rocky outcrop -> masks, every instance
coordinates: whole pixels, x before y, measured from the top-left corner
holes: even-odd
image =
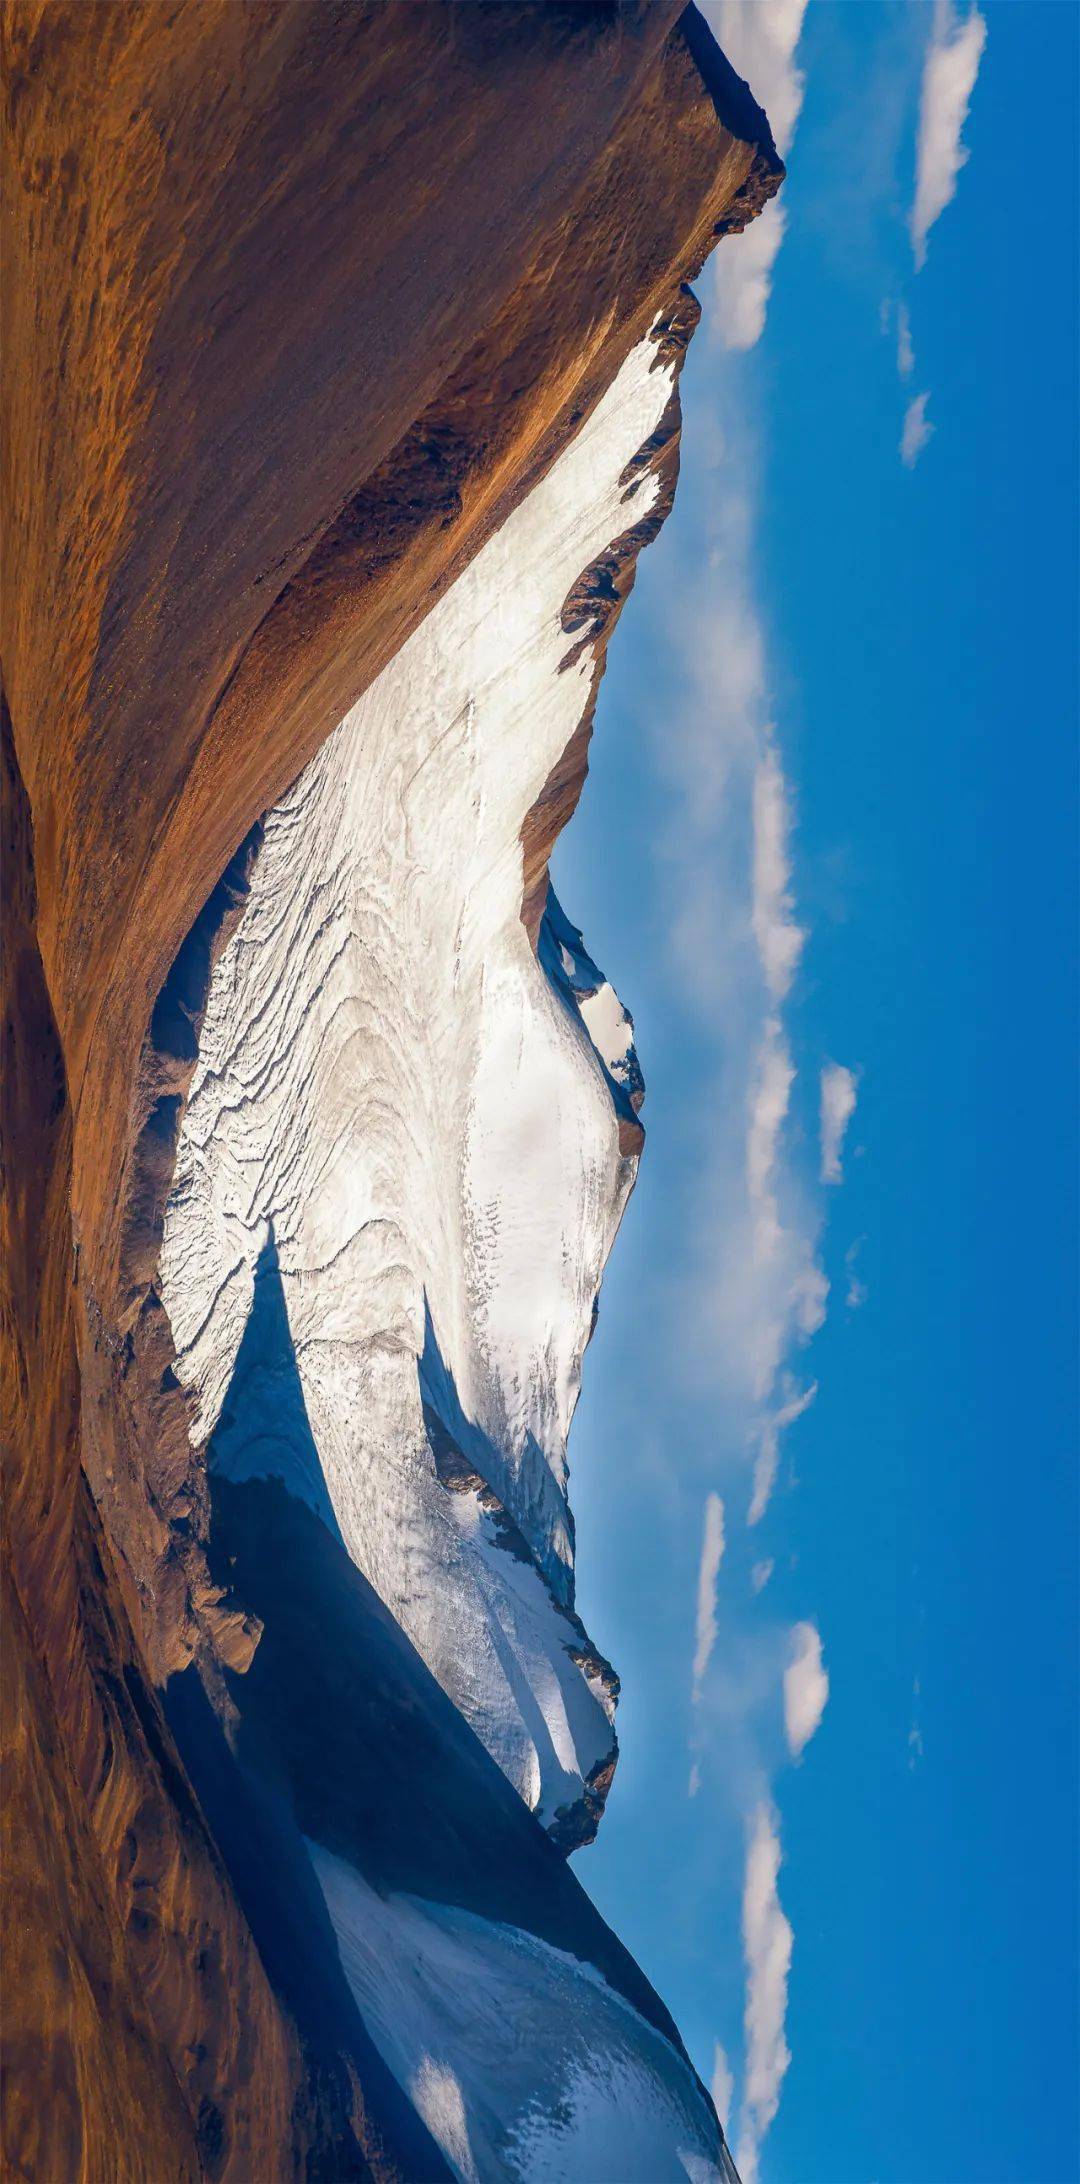
[[[156,1245],[211,975],[245,895],[251,831],[596,410],[619,369],[724,227],[749,217],[780,176],[766,125],[702,32],[670,6],[337,6],[333,0],[84,4],[6,0],[5,405],[7,582],[4,595],[5,881],[5,1843],[7,1879],[5,2159],[17,2174],[113,2178],[444,2176],[446,2156],[371,2035],[304,1875],[294,1827],[252,1791],[247,1860],[229,1842],[249,1783],[229,1679],[255,1691],[272,1664],[270,1601],[215,1557],[213,1513],[157,1290]],[[553,1849],[535,1896],[574,1885]]]

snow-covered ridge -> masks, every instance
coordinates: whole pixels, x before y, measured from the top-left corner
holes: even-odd
[[[593,646],[568,654],[560,611],[583,571],[653,507],[661,488],[652,469],[636,472],[629,507],[625,474],[667,410],[677,363],[652,337],[635,350],[576,439],[453,586],[267,819],[246,910],[214,973],[166,1217],[161,1288],[211,1464],[236,1479],[276,1474],[329,1524],[526,1802],[569,1845],[591,1833],[613,1765],[615,1679],[573,1615],[573,1528],[567,1498],[566,1444],[601,1277],[636,1171],[642,1086],[629,1020],[550,893],[535,956],[522,922],[522,827],[591,699]]]

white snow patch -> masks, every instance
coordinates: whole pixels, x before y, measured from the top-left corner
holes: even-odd
[[[606,982],[595,994],[583,997],[580,1003],[580,1011],[594,1045],[612,1074],[624,1067],[633,1042],[633,1025],[612,987]]]
[[[431,2133],[466,2184],[480,2184],[469,2141],[464,2102],[460,2086],[452,2070],[425,2054],[413,2075],[408,2090],[414,2106]]]

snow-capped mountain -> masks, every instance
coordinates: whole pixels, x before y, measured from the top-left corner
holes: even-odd
[[[535,952],[523,924],[522,828],[592,699],[592,646],[570,649],[563,606],[584,572],[649,513],[662,488],[654,466],[637,464],[670,404],[677,358],[658,330],[633,352],[585,428],[443,599],[266,820],[245,912],[215,969],[166,1218],[161,1290],[177,1343],[177,1374],[197,1395],[197,1433],[213,1437],[212,1464],[234,1479],[276,1475],[324,1516],[529,1807],[569,1845],[591,1834],[614,1764],[616,1678],[575,1617],[567,1442],[602,1274],[636,1172],[642,1087],[629,1020],[551,895]],[[303,1396],[302,1426],[276,1401],[274,1372],[253,1371],[228,1395],[270,1237]]]
[[[641,0],[612,7],[298,4],[91,8],[10,8],[10,600],[0,715],[6,898],[4,1042],[5,1688],[5,2158],[49,2184],[80,2174],[118,2184],[428,2184],[728,2177],[723,2133],[663,2003],[587,1898],[569,1858],[597,1829],[615,1765],[616,1674],[576,1614],[568,1440],[603,1273],[638,1168],[643,1087],[631,1020],[549,885],[549,852],[580,795],[606,643],[675,487],[678,366],[697,311],[688,287],[719,237],[747,227],[783,179],[767,120],[691,5]]]

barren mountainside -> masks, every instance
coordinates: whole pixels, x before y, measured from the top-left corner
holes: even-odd
[[[615,1768],[618,1678],[576,1616],[567,1444],[599,1289],[644,1143],[633,1023],[550,888],[547,859],[580,794],[605,646],[676,485],[679,366],[697,315],[689,284],[716,240],[760,211],[782,176],[766,120],[693,9],[647,0],[592,7],[207,0],[5,0],[4,1175],[4,2173],[39,2180],[619,2179],[699,2184],[732,2172],[716,2116],[662,2003],[579,1887],[567,1858],[596,1832]]]

